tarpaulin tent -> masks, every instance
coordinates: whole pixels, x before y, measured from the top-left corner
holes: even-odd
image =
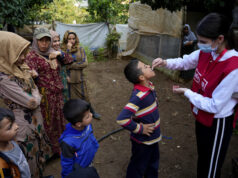
[[[60,35],[62,41],[62,39],[64,34],[67,30],[71,30],[75,32],[77,35],[79,39],[82,44],[87,46],[91,49],[93,50],[94,49],[105,47],[106,38],[108,33],[109,33],[108,27],[106,23],[99,23],[81,24],[65,24],[58,22],[56,22],[56,30]]]

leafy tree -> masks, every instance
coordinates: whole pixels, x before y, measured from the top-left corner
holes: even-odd
[[[53,2],[49,4],[49,5],[46,9],[42,9],[40,13],[37,17],[38,21],[47,22],[45,23],[50,23],[53,21],[59,21],[63,23],[73,23],[74,19],[76,22],[77,23],[83,23],[88,15],[88,13],[85,8],[80,8],[75,5],[75,4],[80,1],[76,0],[54,0]]]
[[[4,0],[0,0],[0,28],[4,27],[2,26],[6,24],[8,24],[17,27],[21,27],[28,22],[29,18],[29,13],[30,13],[32,8],[35,7],[42,7],[42,6],[47,4],[50,2],[52,2],[52,0],[10,0],[12,1]],[[41,9],[34,9],[34,11],[37,15],[37,12]]]
[[[125,1],[126,0],[88,0],[89,7],[88,7],[87,11],[88,11],[90,15],[87,20],[89,22],[106,22],[111,24],[122,23],[126,23],[128,19],[129,0]]]

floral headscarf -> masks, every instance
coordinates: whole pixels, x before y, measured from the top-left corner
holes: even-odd
[[[67,50],[68,37],[70,34],[74,34],[76,39],[75,43],[72,47],[70,51],[72,53],[74,53],[78,51],[79,47],[79,40],[77,35],[74,31],[68,30],[67,30],[64,35],[62,44],[61,49],[63,52],[66,52]]]

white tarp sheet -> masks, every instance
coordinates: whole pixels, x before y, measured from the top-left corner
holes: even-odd
[[[56,23],[56,33],[57,31],[60,35],[62,41],[64,33],[68,30],[72,30],[72,31],[76,32],[77,35],[80,41],[83,45],[87,46],[91,49],[101,48],[105,47],[107,34],[109,33],[107,24],[105,23],[99,23],[81,24],[65,24],[57,22]]]
[[[121,37],[119,41],[120,46],[120,50],[122,51],[126,49],[127,39],[127,37],[129,30],[128,24],[116,24],[116,31],[121,34]]]

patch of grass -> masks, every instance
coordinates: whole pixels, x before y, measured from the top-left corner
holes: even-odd
[[[82,46],[84,49],[87,57],[88,63],[93,62],[94,62],[94,59],[92,51],[90,50],[88,46]]]

